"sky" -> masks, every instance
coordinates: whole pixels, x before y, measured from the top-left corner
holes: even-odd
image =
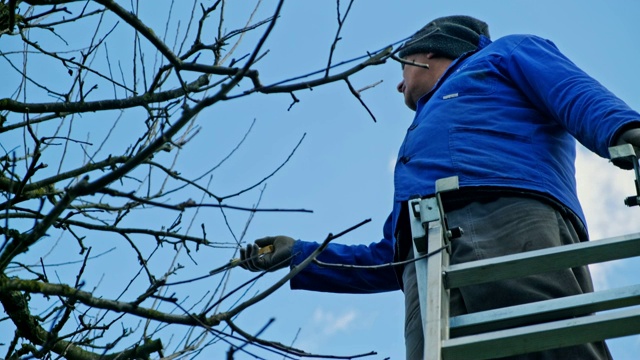
[[[185,175],[199,174],[222,159],[240,140],[255,121],[246,142],[212,178],[212,187],[221,194],[228,194],[259,181],[284,162],[301,138],[305,137],[292,158],[268,182],[263,192],[254,191],[234,205],[250,206],[258,201],[264,208],[306,208],[314,213],[256,213],[244,235],[244,242],[269,235],[286,235],[307,241],[321,241],[330,233],[337,233],[368,218],[372,222],[335,241],[347,244],[367,244],[381,239],[383,222],[391,210],[393,191],[393,167],[401,141],[414,116],[395,89],[401,75],[399,63],[392,62],[369,68],[350,79],[356,89],[378,84],[362,93],[362,98],[375,116],[375,123],[343,82],[295,93],[300,101],[289,108],[292,100],[288,94],[257,95],[224,103],[198,116],[199,131],[176,166]],[[534,34],[552,40],[565,55],[635,109],[640,111],[640,42],[639,3],[634,1],[546,1],[410,1],[356,0],[344,25],[333,57],[334,63],[360,56],[406,38],[434,18],[454,14],[472,15],[487,22],[493,39],[516,33]],[[351,355],[376,351],[372,359],[404,359],[402,292],[366,295],[332,294],[290,290],[286,285],[271,296],[240,314],[236,324],[255,334],[273,317],[275,321],[261,334],[264,338],[292,345],[309,352],[337,355]],[[337,27],[335,1],[286,1],[273,33],[264,47],[270,52],[257,64],[264,84],[324,68]],[[640,232],[640,208],[627,208],[622,201],[634,193],[633,174],[617,168],[579,146],[576,179],[592,240]],[[596,289],[609,289],[637,283],[640,259],[631,259],[590,266]],[[201,275],[234,256],[230,249],[208,249],[193,256],[198,264],[187,264],[185,277]],[[231,237],[223,231],[224,221],[215,211],[185,212],[189,221],[206,223],[216,240],[231,242]],[[633,359],[640,347],[640,335],[607,341],[615,359]],[[117,287],[116,275],[121,269],[112,268],[107,276],[95,273],[104,292],[111,286]],[[152,23],[166,15],[166,6],[148,7],[140,16]],[[264,290],[286,273],[282,270],[262,278],[249,292]],[[238,213],[227,219],[239,237],[250,214]],[[229,4],[229,30],[250,10]],[[253,275],[237,268],[231,272],[232,283],[238,284]],[[274,9],[274,1],[264,1],[255,19],[268,16]],[[124,133],[135,131],[141,122],[129,121],[117,128]],[[95,247],[121,246],[123,241],[106,238]],[[209,347],[204,354],[220,354],[223,344]],[[266,359],[279,358],[258,349],[250,349]],[[161,220],[142,217],[152,227]],[[33,261],[38,251],[24,255]],[[10,330],[0,326],[0,338]],[[253,359],[248,355],[238,354],[236,359]],[[250,35],[244,41],[248,50],[252,39]],[[2,99],[10,89],[0,87]],[[162,33],[161,21],[154,29]],[[157,268],[167,267],[158,259]],[[110,56],[117,56],[117,45]],[[11,141],[0,137],[0,144]],[[101,262],[115,261],[106,257]]]

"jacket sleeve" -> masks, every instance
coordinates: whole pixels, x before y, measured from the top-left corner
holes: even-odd
[[[377,269],[362,269],[322,267],[312,262],[290,281],[291,288],[325,292],[344,293],[372,293],[397,290],[400,288],[393,267],[389,266]],[[327,248],[316,258],[322,262],[334,264],[365,265],[379,265],[393,262],[394,256],[394,241],[392,235],[392,221],[390,215],[383,228],[384,238],[378,242],[367,245],[347,245],[336,243],[330,243]],[[313,251],[319,247],[319,243],[296,240],[293,250],[292,268],[306,259]]]
[[[603,157],[608,158],[608,147],[612,145],[619,131],[623,126],[636,122],[640,123],[640,115],[593,78],[588,75],[562,54],[552,42],[535,36],[513,35],[510,40],[514,42],[513,50],[504,63],[510,77],[532,102],[540,109],[555,119],[586,147]]]

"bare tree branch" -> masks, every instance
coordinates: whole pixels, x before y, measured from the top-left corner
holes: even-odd
[[[146,94],[123,99],[116,99],[88,102],[63,102],[32,104],[23,103],[9,99],[0,99],[0,111],[9,111],[19,113],[79,113],[121,109],[149,105],[179,98],[190,92],[196,92],[209,83],[206,76],[201,76],[195,81],[186,85],[186,89],[180,88],[158,93]],[[4,129],[0,127],[0,132]],[[22,124],[17,126],[23,126]]]
[[[98,359],[210,357],[210,349],[226,343],[228,358],[243,352],[258,359],[263,351],[291,360],[297,357],[355,358],[375,353],[348,356],[318,355],[260,339],[271,320],[259,332],[246,332],[234,320],[241,312],[265,299],[302,270],[334,239],[358,227],[365,221],[337,235],[329,235],[311,257],[257,294],[257,280],[267,278],[265,272],[247,280],[233,275],[240,272],[234,259],[260,214],[311,213],[303,207],[282,207],[267,196],[266,181],[271,182],[297,154],[306,133],[272,169],[240,178],[228,172],[238,166],[251,167],[258,162],[272,163],[255,152],[245,158],[242,147],[262,134],[253,115],[244,115],[257,104],[252,99],[280,93],[298,103],[295,92],[344,81],[349,89],[337,88],[356,97],[375,121],[373,113],[351,84],[353,75],[395,57],[392,45],[347,61],[336,60],[336,51],[348,15],[355,11],[352,0],[344,7],[336,0],[338,28],[328,39],[333,41],[325,68],[302,75],[270,64],[274,50],[267,47],[282,19],[283,0],[271,3],[255,0],[250,7],[232,6],[226,0],[188,2],[172,0],[156,2],[104,0],[0,0],[0,35],[4,45],[0,55],[3,85],[0,89],[0,135],[0,305],[7,316],[0,319],[3,328],[13,332],[0,346],[6,346],[2,356],[7,359],[40,358]],[[265,86],[262,81],[284,70],[284,75]],[[247,129],[234,123],[254,119]],[[286,139],[273,146],[288,144]]]

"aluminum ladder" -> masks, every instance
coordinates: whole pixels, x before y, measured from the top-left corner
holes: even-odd
[[[415,261],[424,333],[424,360],[459,359],[488,359],[532,352],[631,335],[640,334],[640,308],[633,305],[640,305],[640,285],[601,291],[452,317],[449,316],[449,289],[596,263],[640,256],[640,233],[534,251],[453,265],[449,265],[448,245],[459,235],[460,229],[448,229],[440,194],[458,189],[458,177],[440,179],[436,183],[436,197],[408,201],[414,252],[423,259]],[[637,195],[626,199],[628,207],[640,204],[640,178],[636,149],[629,145],[610,148],[612,161],[631,161],[635,170]]]

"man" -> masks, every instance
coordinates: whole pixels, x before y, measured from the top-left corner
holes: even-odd
[[[602,157],[608,157],[608,146],[627,143],[640,147],[640,115],[573,64],[549,41],[530,35],[511,35],[491,42],[486,22],[467,16],[449,16],[436,19],[414,34],[398,51],[403,63],[403,79],[398,86],[406,105],[416,112],[400,150],[395,170],[395,190],[393,211],[384,225],[384,238],[367,246],[332,244],[317,258],[323,262],[364,265],[379,265],[413,257],[406,205],[407,200],[415,195],[428,196],[434,195],[436,179],[459,176],[460,190],[446,194],[443,199],[449,225],[465,229],[463,236],[452,241],[451,260],[453,264],[589,240],[584,217],[577,197],[575,179],[575,139]],[[423,358],[423,342],[414,266],[377,269],[353,269],[325,268],[312,264],[290,281],[291,288],[330,292],[369,293],[402,289],[405,294],[405,335],[408,359]],[[451,316],[594,291],[587,266],[451,290]],[[242,251],[243,267],[256,271],[297,265],[319,245],[283,236],[261,238]],[[514,357],[512,359],[606,359],[610,356],[604,341]],[[273,253],[257,256],[258,248],[274,245]]]

